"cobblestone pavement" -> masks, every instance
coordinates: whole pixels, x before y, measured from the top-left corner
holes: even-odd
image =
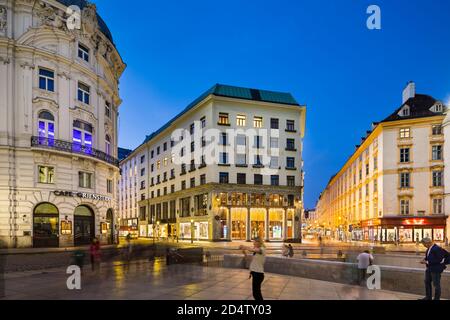
[[[66,285],[67,275],[64,269],[52,269],[45,272],[30,271],[6,274],[5,278],[3,299],[10,300],[65,300],[76,299],[83,300],[100,299],[113,300],[122,299],[145,300],[252,300],[251,285],[247,270],[228,269],[195,265],[172,265],[166,266],[162,260],[157,259],[153,262],[141,261],[127,265],[120,262],[102,266],[100,271],[92,272],[89,267],[83,270],[81,290],[68,290]],[[266,300],[416,300],[418,296],[402,293],[379,290],[371,290],[361,287],[273,274],[267,274],[261,290]]]

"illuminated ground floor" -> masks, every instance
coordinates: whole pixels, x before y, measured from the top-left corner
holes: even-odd
[[[361,223],[349,225],[348,228],[341,226],[332,233],[335,239],[340,240],[367,241],[383,243],[418,243],[424,238],[429,238],[436,242],[444,242],[448,236],[446,231],[447,225],[447,216],[412,216],[410,217],[387,217],[362,221]]]
[[[245,186],[220,185],[219,191],[216,185],[207,185],[196,188],[189,189],[182,193],[141,201],[140,205],[139,236],[153,238],[176,238],[184,240],[192,240],[227,241],[240,240],[249,241],[257,237],[270,241],[299,240],[301,233],[301,225],[302,203],[300,188],[273,187],[267,188],[261,186],[257,189],[251,186]]]

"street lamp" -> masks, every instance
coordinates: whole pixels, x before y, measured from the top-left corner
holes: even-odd
[[[190,220],[191,224],[191,243],[195,242],[194,241],[194,232],[195,234],[194,220],[192,219]]]

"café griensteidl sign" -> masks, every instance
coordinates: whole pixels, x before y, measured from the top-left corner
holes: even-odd
[[[88,200],[111,201],[111,197],[90,193],[81,192],[63,191],[58,191],[58,190],[53,192],[55,196],[62,197],[76,197]]]

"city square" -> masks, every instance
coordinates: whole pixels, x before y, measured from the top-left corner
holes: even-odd
[[[414,0],[418,7],[389,3],[367,6],[354,3],[322,5],[306,1],[259,4],[258,8],[240,1],[224,9],[202,0],[174,5],[150,1],[137,10],[134,6],[98,0],[0,0],[0,299],[9,300],[303,300],[450,300],[449,245],[450,223],[450,105],[449,59],[440,53],[449,51],[448,30],[439,18],[425,25],[424,12],[442,15],[450,4],[433,5]],[[409,29],[390,13],[422,21]],[[411,55],[401,54],[396,45],[412,46]],[[369,60],[375,64],[371,77],[363,74]],[[328,23],[315,19],[324,8]],[[419,33],[427,36],[414,38],[413,28]],[[348,18],[339,21],[336,11]],[[286,13],[272,16],[283,7]],[[185,34],[176,29],[184,24]]]

